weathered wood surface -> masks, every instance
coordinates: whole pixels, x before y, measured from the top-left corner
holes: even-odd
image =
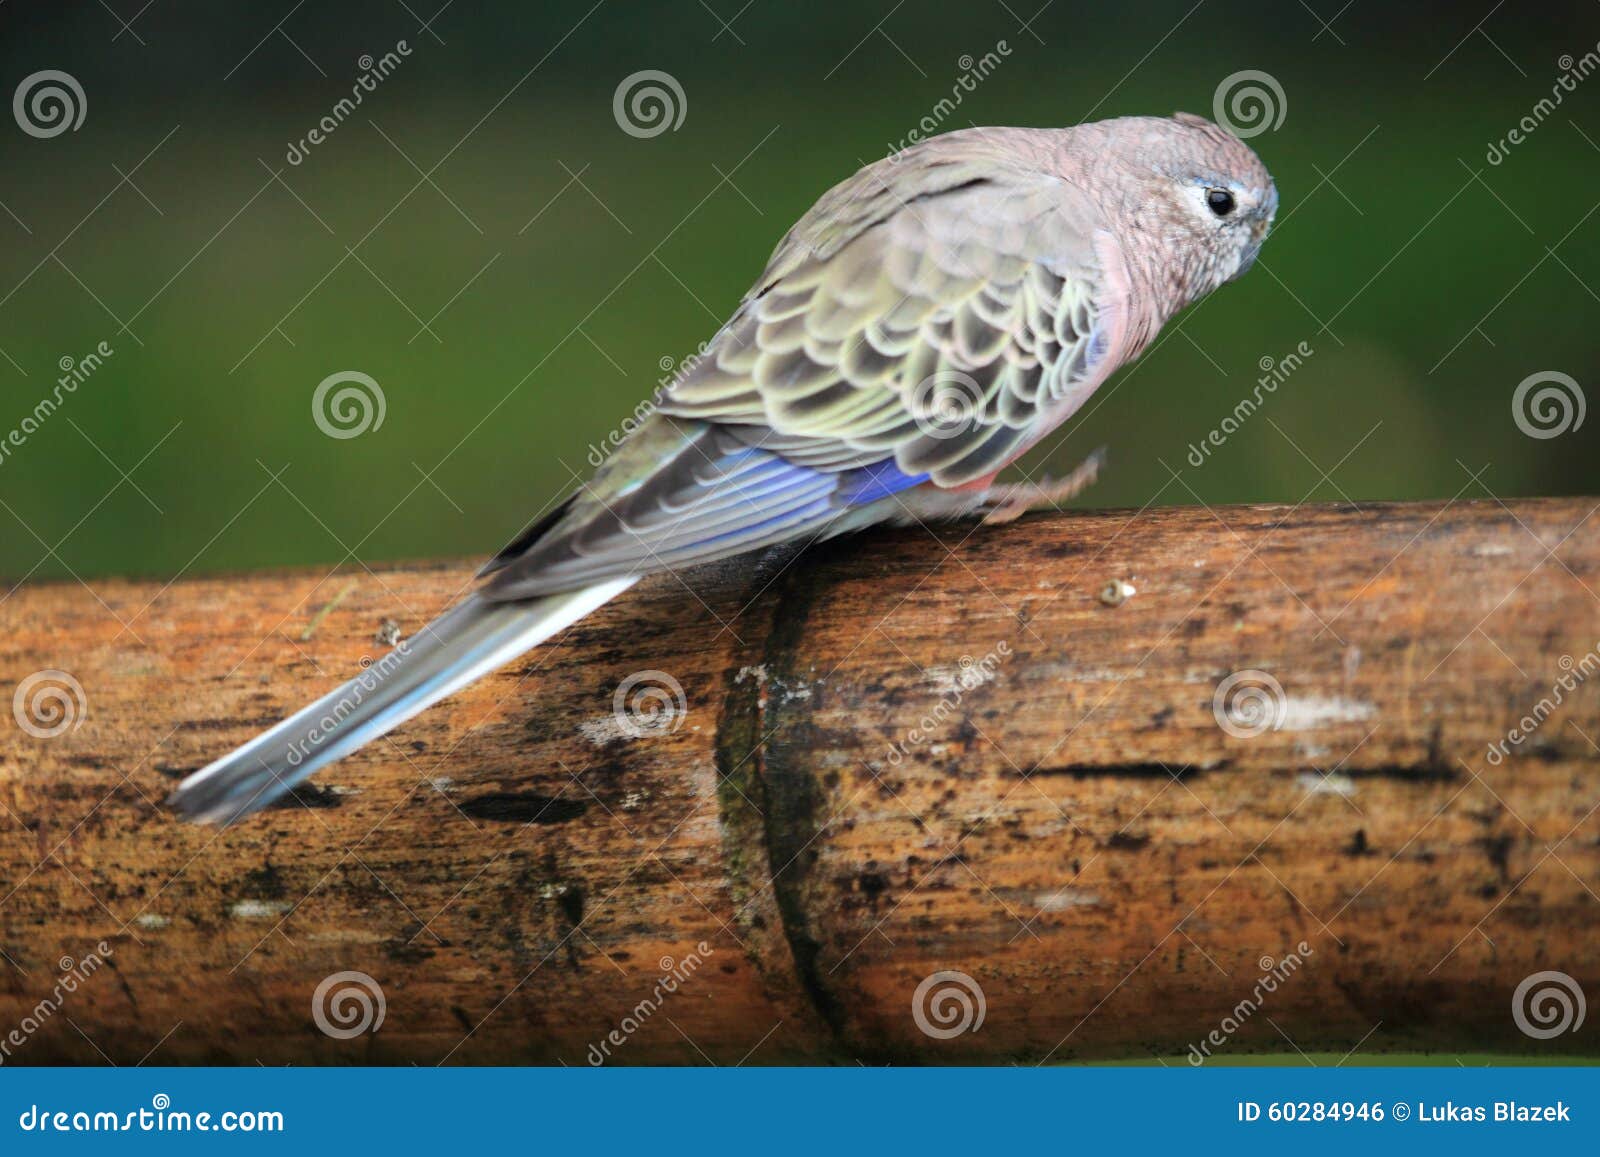
[[[1400,506],[1178,509],[1033,517],[1006,528],[877,533],[810,552],[649,581],[578,628],[326,773],[299,801],[220,832],[176,823],[160,804],[175,780],[357,670],[387,620],[413,631],[469,580],[465,563],[147,582],[23,586],[0,604],[0,681],[7,694],[41,668],[68,671],[84,692],[62,734],[39,738],[0,714],[0,1033],[35,1019],[6,1062],[585,1062],[611,1032],[615,1062],[1030,1061],[1180,1055],[1220,1030],[1219,1053],[1351,1050],[1598,1052],[1595,1022],[1551,1040],[1531,1040],[1514,1023],[1511,993],[1528,974],[1557,969],[1600,996],[1600,692],[1581,683],[1504,759],[1486,753],[1570,675],[1581,680],[1600,634],[1600,527],[1589,499]],[[369,974],[384,993],[382,1026],[342,1040],[319,1031],[311,1010],[318,982],[343,970]],[[918,983],[941,969],[965,973],[983,991],[983,1025],[943,1040],[923,1032],[911,1012]],[[1230,735],[1213,712],[1218,684],[1241,670],[1267,671],[1282,686],[1259,735]],[[618,686],[645,671],[635,690],[681,685],[684,707],[639,736],[612,712]],[[106,963],[40,1018],[64,956],[82,962],[104,940]],[[1295,953],[1296,971],[1243,1011],[1262,971]],[[689,978],[650,1006],[664,964]],[[1116,607],[1099,597],[1117,579],[1138,592]]]

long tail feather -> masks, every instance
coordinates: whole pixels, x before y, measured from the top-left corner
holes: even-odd
[[[497,602],[475,595],[450,610],[352,680],[184,780],[168,802],[190,818],[224,825],[264,807],[323,767],[351,753],[469,683],[555,635],[631,586],[636,579],[624,576],[571,592],[520,602]]]

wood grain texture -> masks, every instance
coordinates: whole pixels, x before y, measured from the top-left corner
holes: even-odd
[[[1528,974],[1559,969],[1600,998],[1600,690],[1600,542],[1591,499],[1516,502],[1108,512],[888,533],[648,581],[567,634],[319,776],[296,800],[223,831],[179,825],[160,805],[173,782],[381,655],[386,623],[413,632],[469,581],[469,564],[21,587],[0,604],[0,682],[8,695],[38,671],[66,671],[83,691],[57,736],[35,679],[0,734],[0,1058],[7,1063],[349,1063],[1027,1061],[1335,1049],[1597,1053],[1596,1026],[1538,1041],[1517,1029],[1511,993]],[[382,1027],[343,1040],[320,1031],[312,1012],[318,983],[345,970],[368,974],[385,998]],[[961,972],[983,993],[983,1024],[947,1038],[922,1031],[912,1007],[920,983],[939,971]],[[51,1004],[64,957],[82,963],[104,941],[104,966]],[[1263,686],[1265,716],[1217,714],[1217,688],[1242,671],[1224,705]],[[613,701],[634,675],[622,706],[660,690],[669,710],[640,725]],[[1117,606],[1100,597],[1118,579],[1138,592]],[[1526,715],[1528,736],[1489,757]]]

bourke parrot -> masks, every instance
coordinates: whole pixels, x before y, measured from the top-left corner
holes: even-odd
[[[931,138],[865,167],[830,191],[788,232],[735,313],[584,486],[489,561],[476,591],[350,682],[181,782],[171,802],[190,817],[222,824],[264,807],[310,775],[573,624],[647,575],[881,524],[979,515],[997,521],[1064,498],[1085,481],[1082,470],[1062,481],[996,486],[996,474],[1072,415],[1109,376],[1140,354],[1172,315],[1251,268],[1279,202],[1271,176],[1249,146],[1203,118],[1181,113],[1173,118],[1121,118],[1063,129],[974,128]]]

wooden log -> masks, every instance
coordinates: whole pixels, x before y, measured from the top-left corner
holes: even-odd
[[[467,563],[22,587],[0,604],[0,685],[17,695],[0,739],[0,1061],[118,1063],[1024,1061],[1308,1051],[1595,1052],[1595,1027],[1538,1040],[1519,1029],[1512,993],[1532,973],[1554,970],[1600,992],[1600,679],[1600,542],[1592,499],[1517,502],[1113,511],[872,535],[648,581],[583,624],[327,772],[292,802],[222,831],[177,823],[161,804],[175,780],[348,676],[454,598],[470,579]],[[364,1026],[340,972],[382,993],[382,1024]]]

